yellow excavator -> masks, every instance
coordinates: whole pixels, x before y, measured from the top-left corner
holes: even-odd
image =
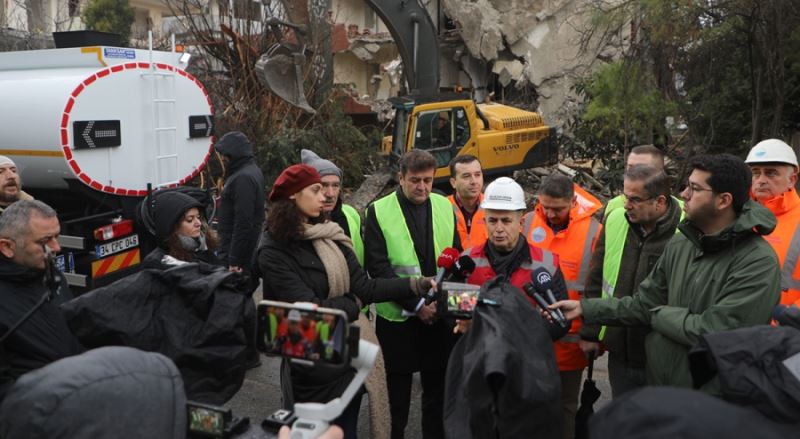
[[[437,158],[436,182],[441,183],[450,177],[448,165],[452,158],[459,155],[471,154],[479,158],[486,176],[510,175],[513,170],[555,164],[558,158],[558,147],[554,141],[554,129],[545,125],[540,114],[496,103],[477,103],[467,95],[439,94],[439,47],[436,29],[426,9],[416,0],[365,0],[386,25],[396,44],[403,63],[409,94],[389,99],[395,112],[392,135],[384,138],[381,152],[391,156],[398,156],[413,148],[428,150]],[[257,74],[266,87],[288,102],[309,112],[314,111],[305,99],[300,65],[304,62],[303,49],[287,49],[287,45],[281,45],[263,55],[256,65]],[[273,19],[270,25],[285,25],[303,33],[302,27]]]

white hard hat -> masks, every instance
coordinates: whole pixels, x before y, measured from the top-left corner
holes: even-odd
[[[793,149],[786,143],[778,139],[768,139],[760,142],[751,148],[745,161],[746,164],[761,163],[783,163],[792,165],[797,167],[798,163],[796,155]]]
[[[290,321],[299,322],[301,319],[301,315],[299,311],[295,309],[293,309],[289,311],[288,316],[288,320]]]
[[[480,206],[482,209],[501,210],[511,211],[522,210],[526,208],[525,198],[523,190],[520,185],[510,178],[506,177],[500,177],[488,185],[484,193],[484,198]]]

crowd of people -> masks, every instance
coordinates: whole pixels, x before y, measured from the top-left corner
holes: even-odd
[[[614,399],[643,386],[658,385],[692,388],[688,351],[706,334],[769,323],[775,305],[800,305],[800,200],[796,191],[798,164],[793,149],[774,138],[755,145],[744,161],[729,154],[693,156],[683,190],[673,195],[662,150],[649,144],[633,148],[626,160],[622,194],[605,204],[563,174],[544,177],[531,207],[520,184],[504,176],[485,186],[479,158],[460,154],[449,164],[453,193],[449,198],[432,191],[437,160],[425,150],[410,150],[399,159],[398,189],[372,203],[362,215],[341,200],[343,169],[311,151],[302,150],[301,163],[284,169],[267,194],[248,139],[239,131],[222,136],[215,147],[226,159],[228,175],[219,211],[217,233],[211,228],[202,203],[181,191],[168,191],[151,201],[157,249],[144,260],[144,268],[163,269],[173,263],[198,262],[221,266],[248,279],[262,279],[263,298],[286,302],[309,302],[343,311],[351,323],[359,327],[361,338],[379,345],[382,351],[363,388],[369,398],[371,438],[402,438],[408,423],[413,373],[421,374],[421,428],[425,439],[444,438],[445,379],[453,348],[470,323],[447,318],[426,295],[436,285],[437,257],[451,247],[473,260],[476,268],[460,280],[477,286],[500,280],[538,309],[529,318],[544,318],[560,382],[562,438],[573,438],[583,371],[592,359],[609,351],[609,375]],[[14,163],[0,155],[0,325],[7,329],[47,291],[43,281],[46,253],[59,251],[57,214],[46,205],[23,195]],[[58,305],[71,298],[65,285],[3,343],[2,388],[4,393],[22,374],[83,350],[60,315]],[[295,310],[270,314],[272,348],[288,356],[310,359],[335,354],[326,321],[311,321]],[[295,402],[327,402],[341,395],[354,375],[353,369],[302,365],[284,360],[281,372],[283,402],[288,408]],[[335,422],[349,439],[356,437],[362,395],[358,395]],[[545,309],[526,290],[532,278],[547,272],[548,290],[556,302]],[[719,381],[711,379],[702,386],[704,393],[718,395]],[[552,317],[560,310],[569,322],[563,325]],[[253,280],[242,283],[248,294],[256,287]],[[251,362],[258,362],[253,340]]]

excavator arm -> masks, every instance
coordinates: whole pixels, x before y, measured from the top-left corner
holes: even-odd
[[[433,96],[439,92],[439,48],[437,30],[426,9],[416,0],[364,0],[385,23],[396,44],[403,63],[404,74],[411,94],[426,96]],[[274,93],[291,104],[309,113],[315,112],[306,101],[303,84],[302,66],[305,62],[304,47],[296,48],[281,42],[281,34],[275,29],[280,25],[294,29],[298,37],[306,35],[304,25],[273,19],[269,19],[266,23],[278,37],[278,43],[267,51],[256,64],[257,75],[264,85]]]
[[[364,0],[370,6],[385,23],[397,46],[402,60],[410,94],[435,95],[439,90],[439,45],[436,27],[426,9],[416,0]]]

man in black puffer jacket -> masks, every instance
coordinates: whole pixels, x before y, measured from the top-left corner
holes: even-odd
[[[246,136],[238,131],[225,133],[215,145],[215,149],[224,157],[227,167],[227,175],[224,188],[221,194],[221,203],[218,213],[218,229],[221,241],[219,256],[228,266],[231,271],[251,273],[253,258],[264,220],[265,195],[263,174],[255,162],[252,145]]]

